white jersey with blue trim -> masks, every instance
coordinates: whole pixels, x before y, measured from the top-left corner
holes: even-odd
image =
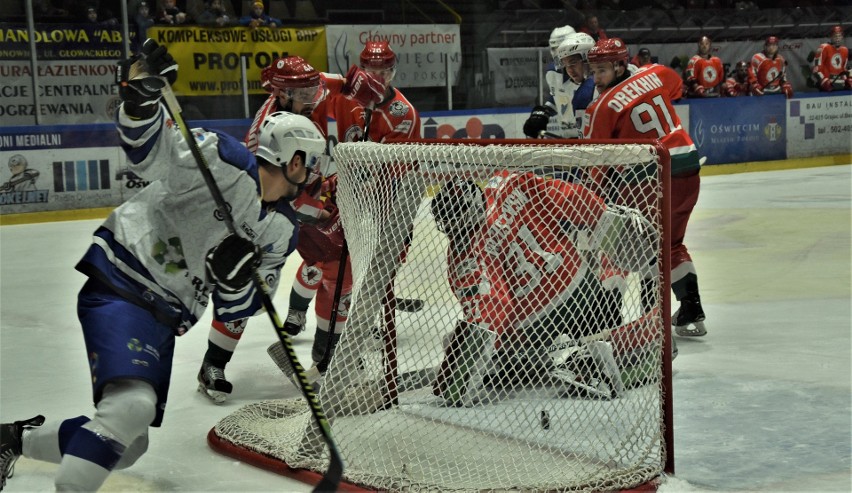
[[[549,89],[549,94],[545,104],[556,111],[556,115],[552,117],[548,126],[548,131],[564,138],[578,138],[581,134],[581,123],[575,114],[573,103],[574,95],[580,85],[572,81],[562,69],[557,70],[551,63],[545,74],[545,80]]]
[[[179,336],[196,323],[207,307],[210,296],[214,297],[217,320],[226,321],[252,316],[261,309],[260,297],[252,283],[237,293],[220,292],[206,276],[205,257],[228,234],[228,230],[185,139],[161,106],[154,118],[143,120],[131,120],[121,107],[118,113],[117,125],[131,171],[150,183],[141,191],[114,210],[94,235],[93,243],[77,266],[78,270],[105,283],[122,296],[152,311],[158,319],[174,327]],[[294,212],[285,199],[273,204],[262,204],[258,166],[254,155],[235,138],[213,130],[192,129],[193,134],[228,205],[240,234],[256,243],[263,252],[259,273],[273,292],[277,286],[286,257],[295,250],[298,227]]]

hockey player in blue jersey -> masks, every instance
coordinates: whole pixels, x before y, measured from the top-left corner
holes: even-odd
[[[4,483],[19,455],[60,464],[55,480],[57,491],[97,491],[113,469],[130,467],[147,449],[149,426],[160,426],[166,405],[175,340],[197,322],[213,297],[220,321],[249,317],[261,309],[260,295],[251,281],[255,269],[273,290],[280,278],[280,269],[296,246],[297,222],[288,200],[295,198],[325,150],[325,141],[309,119],[282,111],[268,115],[262,125],[256,157],[234,138],[214,130],[198,128],[191,131],[230,209],[239,234],[230,234],[185,139],[162,105],[160,91],[128,75],[141,71],[175,81],[178,67],[166,50],[149,39],[142,47],[143,56],[121,61],[116,75],[122,104],[117,113],[117,127],[131,170],[151,184],[116,209],[94,233],[93,243],[75,268],[89,277],[78,296],[78,312],[90,365],[95,411],[92,418],[81,416],[44,424],[43,416],[0,425],[0,472]]]
[[[588,34],[571,32],[565,35],[553,51],[555,69],[546,72],[546,80],[550,91],[544,106],[534,107],[523,129],[525,135],[536,139],[549,129],[551,133],[564,138],[579,138],[583,111],[593,99],[594,91],[593,81],[587,76],[586,54],[594,45],[594,41]]]

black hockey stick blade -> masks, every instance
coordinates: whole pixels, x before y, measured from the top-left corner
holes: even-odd
[[[298,379],[301,390],[308,404],[309,409],[328,447],[330,459],[328,470],[314,490],[319,492],[336,491],[343,475],[344,461],[332,436],[331,428],[316,395],[305,374],[305,370],[299,361],[289,335],[285,330],[266,287],[256,269],[253,274],[254,284],[260,295],[262,303],[272,322],[278,337],[285,349],[290,363]],[[183,137],[186,141],[230,233],[237,234],[233,218],[225,200],[210,170],[209,166],[189,128],[183,119],[180,106],[170,86],[164,79],[164,85],[161,92],[166,106]]]

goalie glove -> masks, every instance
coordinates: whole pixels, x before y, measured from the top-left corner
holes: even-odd
[[[538,138],[542,131],[546,131],[550,118],[556,114],[555,110],[546,106],[535,106],[530,115],[524,124],[523,131],[526,136],[532,138]]]
[[[171,84],[176,80],[178,66],[173,57],[169,54],[164,46],[160,46],[157,42],[149,38],[144,43],[141,50],[141,54],[119,61],[116,73],[116,83],[119,87],[119,95],[124,103],[125,113],[134,118],[145,119],[153,117],[159,107],[158,103],[161,97],[161,92],[166,83]]]
[[[659,235],[652,224],[638,210],[622,206],[610,205],[601,216],[592,234],[591,243],[592,248],[599,248],[604,251],[615,266],[621,269],[646,274],[656,260],[656,246],[659,241]]]
[[[249,240],[234,234],[230,234],[226,237],[215,247],[208,252],[205,260],[208,276],[213,283],[217,284],[222,291],[229,292],[237,292],[242,290],[250,283],[255,270],[260,265],[261,255],[259,247]]]
[[[360,105],[366,108],[377,105],[383,101],[386,88],[383,83],[375,76],[361,69],[353,64],[345,76],[346,80],[341,92],[347,99],[354,100]]]

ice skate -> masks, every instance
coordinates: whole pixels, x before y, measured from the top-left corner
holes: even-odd
[[[5,487],[7,478],[13,477],[14,471],[14,466],[17,460],[22,454],[22,436],[24,431],[30,429],[40,426],[44,423],[45,419],[43,415],[39,415],[30,419],[26,420],[0,424],[0,491]]]
[[[295,336],[304,331],[306,324],[306,311],[297,310],[290,308],[283,327],[290,336]]]
[[[199,386],[198,391],[209,398],[217,404],[223,403],[232,391],[232,384],[226,380],[224,369],[214,366],[207,362],[203,362],[198,375]]]
[[[701,305],[700,298],[697,292],[692,292],[682,299],[680,307],[674,314],[672,318],[672,323],[675,328],[675,333],[680,336],[694,337],[706,335],[707,332],[704,324],[705,316]]]

